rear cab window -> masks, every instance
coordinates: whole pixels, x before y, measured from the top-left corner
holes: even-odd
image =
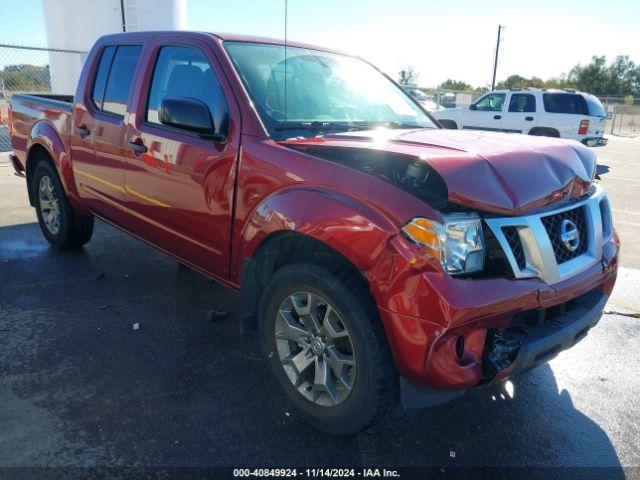
[[[121,45],[119,46],[107,46],[102,53],[93,84],[91,100],[95,108],[99,111],[119,116],[124,116],[131,87],[143,47],[139,45]]]
[[[588,115],[588,111],[586,101],[581,95],[573,93],[543,93],[543,102],[546,113],[556,113],[582,115]]]

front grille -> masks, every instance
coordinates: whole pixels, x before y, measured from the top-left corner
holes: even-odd
[[[518,267],[522,270],[526,267],[526,263],[523,246],[518,232],[517,227],[511,226],[506,226],[501,228],[509,245],[515,258]]]
[[[585,253],[588,247],[588,237],[587,224],[585,216],[585,207],[583,206],[577,208],[541,218],[543,224],[551,241],[557,264],[561,264],[573,259]],[[563,242],[561,236],[561,228],[564,220],[569,220],[577,227],[579,242],[576,249],[572,252]]]

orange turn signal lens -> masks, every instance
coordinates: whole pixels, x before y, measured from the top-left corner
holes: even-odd
[[[404,227],[403,231],[410,239],[419,244],[429,248],[434,253],[439,254],[440,250],[439,245],[439,231],[441,231],[442,227],[439,223],[423,218],[415,218]]]
[[[413,219],[403,227],[402,232],[408,239],[417,244],[434,256],[438,260],[445,271],[452,275],[465,274],[480,271],[484,268],[484,243],[482,229],[482,219],[476,214],[453,213],[443,216],[444,224],[429,219],[418,217]]]

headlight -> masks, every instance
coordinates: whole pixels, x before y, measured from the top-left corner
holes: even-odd
[[[459,214],[444,216],[445,223],[443,224],[423,218],[415,218],[403,227],[402,231],[410,239],[433,253],[447,272],[453,275],[471,273],[482,270],[484,265],[484,250],[481,219],[477,215]]]

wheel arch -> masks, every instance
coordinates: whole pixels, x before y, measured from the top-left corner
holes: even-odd
[[[446,129],[458,129],[458,126],[456,121],[449,119],[439,119],[438,121],[441,126]]]
[[[340,265],[370,288],[364,273],[374,265],[377,258],[383,254],[388,241],[397,231],[389,221],[377,212],[344,196],[339,198],[331,192],[317,190],[295,189],[275,195],[258,208],[249,219],[239,248],[241,320],[242,331],[246,334],[256,333],[257,313],[261,294],[271,275],[282,266],[299,261],[312,262],[324,267],[331,265]]]
[[[544,127],[538,126],[531,129],[528,134],[536,136],[546,136],[554,138],[560,138],[561,136],[559,130],[551,127]]]
[[[30,203],[33,207],[35,201],[31,181],[35,167],[39,161],[49,161],[55,169],[61,181],[67,196],[74,209],[81,213],[85,214],[89,213],[80,200],[76,187],[70,158],[66,146],[57,130],[48,121],[38,121],[33,125],[29,138],[26,153],[26,163],[25,167],[27,179],[28,190]]]
[[[27,180],[27,186],[29,202],[32,207],[35,206],[35,194],[32,183],[36,165],[42,161],[49,163],[57,172],[57,168],[49,151],[43,144],[36,142],[31,145],[27,151],[25,171]]]

